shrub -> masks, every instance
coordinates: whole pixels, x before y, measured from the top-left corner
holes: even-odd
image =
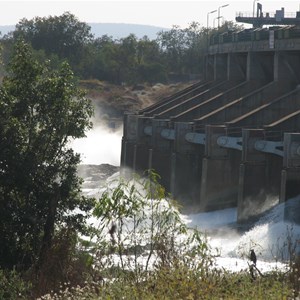
[[[29,292],[31,288],[31,284],[22,279],[20,275],[15,269],[11,271],[5,271],[0,269],[0,299],[7,300],[15,300],[28,299]]]
[[[158,182],[158,175],[150,170],[146,178],[136,178],[132,181],[127,182],[122,180],[114,185],[113,189],[109,188],[103,194],[96,205],[94,215],[99,218],[99,227],[97,235],[97,246],[98,260],[95,264],[107,267],[117,266],[123,271],[131,271],[137,283],[151,270],[163,268],[171,268],[178,264],[183,263],[193,268],[197,261],[197,269],[200,265],[204,271],[212,261],[205,237],[196,230],[189,229],[181,218],[175,202],[169,198],[164,189]]]

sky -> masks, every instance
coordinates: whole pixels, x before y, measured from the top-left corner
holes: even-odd
[[[210,27],[217,26],[218,10],[223,20],[230,21],[234,21],[237,12],[253,12],[253,4],[260,2],[263,6],[263,12],[274,12],[284,7],[286,12],[295,12],[299,10],[300,1],[290,0],[286,1],[254,0],[242,0],[238,1],[228,0],[217,1],[213,0],[209,1],[205,0],[180,1],[138,0],[133,1],[121,0],[114,0],[106,1],[102,0],[82,1],[75,1],[69,0],[61,1],[57,0],[51,1],[44,0],[28,1],[24,0],[14,1],[6,1],[0,0],[0,25],[15,25],[23,18],[31,19],[36,16],[45,17],[64,14],[63,13],[68,11],[75,15],[79,20],[88,23],[121,23],[151,25],[167,28],[171,28],[174,24],[186,29],[194,21],[199,23],[203,26],[207,26],[207,20]],[[208,13],[217,9],[217,12],[209,14]],[[221,7],[227,5],[229,6]]]

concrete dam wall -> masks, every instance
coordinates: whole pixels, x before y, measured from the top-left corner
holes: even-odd
[[[181,203],[195,212],[221,209],[229,207],[237,207],[239,223],[245,222],[271,207],[273,198],[283,202],[300,194],[300,35],[285,35],[286,39],[280,39],[280,34],[271,35],[275,40],[266,39],[260,40],[247,40],[248,34],[245,30],[245,38],[239,33],[240,39],[233,40],[213,37],[206,58],[206,67],[204,79],[166,98],[143,110],[124,115],[124,130],[122,143],[121,166],[129,168],[138,173],[148,169],[153,169],[160,174],[162,185]],[[300,203],[298,211],[286,211],[286,219],[300,223]]]

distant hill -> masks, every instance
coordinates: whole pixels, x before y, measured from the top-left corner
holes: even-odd
[[[14,30],[15,29],[15,25],[0,25],[0,29],[1,35],[2,36],[8,33],[9,32]]]
[[[168,30],[168,28],[158,27],[156,26],[146,25],[130,24],[116,23],[88,23],[91,27],[91,31],[96,37],[100,37],[106,34],[106,35],[110,36],[114,39],[118,39],[126,37],[130,34],[136,34],[137,38],[141,38],[146,35],[151,40],[155,39],[158,32],[162,30]],[[15,29],[15,25],[4,25],[0,27],[0,31],[2,36]]]
[[[157,33],[163,30],[168,30],[168,28],[164,28],[155,26],[147,25],[130,24],[116,23],[88,23],[91,27],[91,32],[96,36],[94,37],[99,37],[106,34],[106,35],[111,36],[115,39],[126,37],[130,34],[136,34],[137,38],[141,38],[146,35],[147,35],[150,40],[156,39]]]

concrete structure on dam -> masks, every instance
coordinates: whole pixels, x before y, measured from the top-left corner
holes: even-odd
[[[205,78],[183,90],[159,101],[146,109],[133,113],[126,114],[124,118],[124,131],[122,143],[121,166],[130,168],[137,172],[141,172],[147,169],[155,169],[160,175],[162,184],[178,201],[199,211],[237,207],[239,222],[245,222],[270,208],[276,199],[282,202],[300,195],[300,28],[296,26],[260,28],[247,29],[239,32],[229,32],[213,36],[211,39],[206,60]],[[300,224],[300,203],[299,212],[286,210],[286,217]]]

